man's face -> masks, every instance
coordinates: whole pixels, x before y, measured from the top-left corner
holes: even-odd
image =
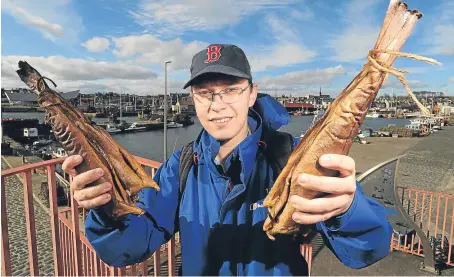
[[[248,109],[254,105],[257,95],[257,84],[249,86],[249,81],[245,79],[239,79],[234,81],[230,80],[221,80],[205,81],[199,84],[192,86],[192,91],[197,115],[203,127],[216,139],[220,141],[228,141],[233,139],[247,129],[247,125]],[[226,103],[221,99],[219,95],[214,95],[212,102],[207,104],[206,99],[201,99],[201,95],[207,95],[208,92],[215,93],[231,91],[235,89],[246,89],[242,92],[240,92],[233,103]]]

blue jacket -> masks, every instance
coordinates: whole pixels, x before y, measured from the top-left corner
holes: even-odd
[[[142,216],[129,215],[121,222],[114,222],[108,219],[101,209],[91,210],[86,221],[86,235],[101,259],[109,265],[123,266],[140,262],[147,258],[173,235],[180,230],[182,253],[182,275],[307,275],[307,264],[299,249],[300,245],[287,235],[274,241],[268,239],[262,228],[267,215],[267,209],[260,205],[265,197],[268,190],[273,184],[271,167],[265,160],[258,142],[268,129],[276,129],[288,123],[289,117],[284,108],[272,98],[268,96],[258,99],[250,114],[249,123],[252,132],[234,151],[226,161],[227,174],[213,161],[221,145],[203,129],[194,144],[194,151],[198,154],[197,170],[191,169],[185,190],[178,206],[179,182],[178,171],[181,149],[175,152],[156,172],[155,180],[162,189],[158,192],[152,189],[144,189],[139,195],[140,200],[137,205],[148,212]],[[374,263],[386,256],[388,252],[392,230],[383,207],[372,199],[364,195],[358,183],[358,187],[353,203],[347,212],[336,218],[316,225],[326,244],[345,265],[354,268],[361,268]]]

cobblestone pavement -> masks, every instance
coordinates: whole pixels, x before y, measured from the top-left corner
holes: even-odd
[[[6,198],[9,240],[11,253],[12,273],[15,276],[30,276],[28,257],[28,251],[26,222],[24,204],[24,191],[22,183],[19,178],[15,176],[5,178]],[[34,201],[34,208],[36,232],[38,259],[39,275],[50,276],[54,274],[53,261],[53,254],[52,239],[49,215]],[[2,170],[9,168],[2,160]]]
[[[454,194],[454,127],[448,127],[423,139],[417,144],[406,151],[406,156],[400,159],[396,178],[396,182],[401,186],[406,187],[410,187],[438,192]]]

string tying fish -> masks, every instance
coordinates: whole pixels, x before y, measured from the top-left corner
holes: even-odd
[[[391,67],[375,59],[374,56],[379,53],[394,55],[404,57],[411,58],[429,63],[430,64],[434,64],[443,65],[434,59],[425,57],[419,55],[408,53],[392,51],[384,49],[383,50],[375,49],[369,52],[368,59],[371,65],[377,69],[386,73],[393,75],[398,78],[405,88],[407,92],[412,99],[423,113],[429,116],[431,115],[431,113],[416,97],[408,85],[407,80],[403,74],[408,72],[408,71]]]

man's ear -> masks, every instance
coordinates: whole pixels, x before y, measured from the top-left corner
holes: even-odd
[[[191,86],[189,94],[191,99],[192,104],[195,105],[194,96],[193,91],[193,87]]]
[[[258,85],[255,83],[252,84],[251,92],[249,98],[249,108],[253,106],[254,105],[257,98],[258,92]]]

